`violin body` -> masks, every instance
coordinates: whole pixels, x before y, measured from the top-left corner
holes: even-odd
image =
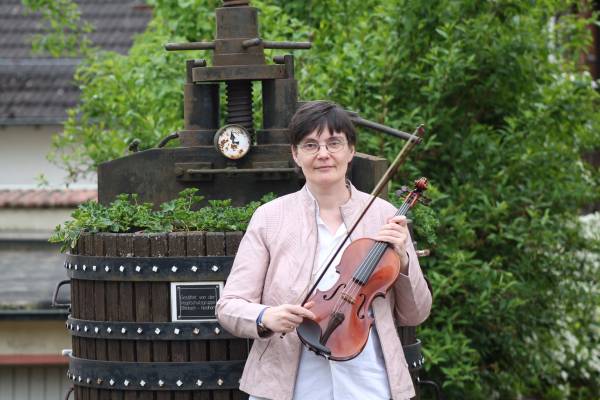
[[[372,301],[378,296],[384,296],[396,280],[400,272],[400,259],[398,255],[392,248],[387,247],[367,281],[362,284],[355,279],[356,273],[363,261],[369,257],[369,252],[377,242],[371,239],[363,238],[351,243],[343,253],[340,264],[335,268],[340,275],[336,283],[328,290],[324,292],[317,290],[309,300],[315,303],[311,310],[316,316],[315,324],[311,326],[307,319],[298,329],[298,334],[300,338],[311,350],[332,360],[339,361],[349,360],[356,357],[366,345],[374,319],[368,314]],[[342,321],[332,322],[332,315],[343,314]],[[314,342],[318,340],[323,349],[328,350],[318,351],[319,345]]]

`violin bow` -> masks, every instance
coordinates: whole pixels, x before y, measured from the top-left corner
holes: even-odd
[[[364,208],[358,218],[354,223],[344,239],[328,262],[326,266],[322,271],[310,290],[308,292],[300,305],[304,305],[310,297],[318,285],[320,281],[335,259],[368,210],[379,194],[392,178],[400,167],[406,160],[410,152],[417,144],[421,143],[425,130],[423,125],[419,125],[416,129],[412,136],[403,147],[371,193],[371,199]]]

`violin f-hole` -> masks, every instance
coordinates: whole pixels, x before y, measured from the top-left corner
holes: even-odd
[[[346,284],[342,284],[340,285],[339,285],[331,295],[332,296],[327,297],[327,294],[324,294],[323,297],[324,300],[328,300],[332,299],[336,295],[339,290],[346,287]]]
[[[365,318],[365,314],[363,308],[366,302],[366,296],[362,293],[360,293],[358,297],[362,298],[362,302],[360,304],[357,308],[357,316],[359,319],[363,319]]]

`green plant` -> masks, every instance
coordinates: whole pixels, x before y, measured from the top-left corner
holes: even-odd
[[[230,200],[210,200],[208,206],[198,208],[199,203],[203,200],[203,196],[197,196],[197,188],[189,188],[179,193],[178,197],[159,206],[158,210],[154,210],[152,203],[139,203],[137,194],[121,194],[107,206],[91,201],[81,204],[72,214],[72,219],[56,227],[54,232],[49,241],[53,243],[60,243],[62,252],[74,247],[82,232],[111,232],[116,233],[141,231],[150,233],[155,232],[194,231],[242,231],[246,229],[252,215],[258,206],[273,199],[275,195],[271,193],[266,195],[259,201],[251,202],[243,207],[233,207]]]

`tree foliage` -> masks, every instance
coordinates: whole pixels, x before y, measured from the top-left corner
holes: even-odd
[[[448,397],[476,399],[533,397],[549,399],[597,398],[600,378],[599,251],[599,236],[584,236],[578,216],[582,206],[599,199],[599,175],[580,158],[582,153],[600,142],[599,96],[589,75],[577,64],[581,53],[590,43],[588,21],[575,15],[575,3],[559,0],[528,2],[511,0],[483,1],[346,0],[252,1],[260,10],[262,36],[269,39],[314,40],[313,50],[296,54],[297,75],[302,99],[332,99],[370,119],[407,130],[423,122],[430,133],[396,183],[425,174],[433,183],[431,212],[422,209],[416,213],[417,226],[423,221],[420,240],[433,246],[433,255],[422,262],[435,292],[432,316],[418,331],[425,348],[427,375],[441,381]],[[76,152],[59,161],[75,176],[104,161],[122,155],[129,140],[139,137],[146,148],[182,125],[182,89],[185,59],[197,55],[165,53],[161,47],[165,42],[213,38],[213,9],[218,1],[185,0],[154,0],[155,15],[146,32],[138,38],[127,57],[105,52],[92,53],[76,74],[82,93],[81,104],[71,112],[64,134],[55,141],[57,151],[70,149]],[[393,157],[403,144],[380,135],[362,132],[358,150]]]

